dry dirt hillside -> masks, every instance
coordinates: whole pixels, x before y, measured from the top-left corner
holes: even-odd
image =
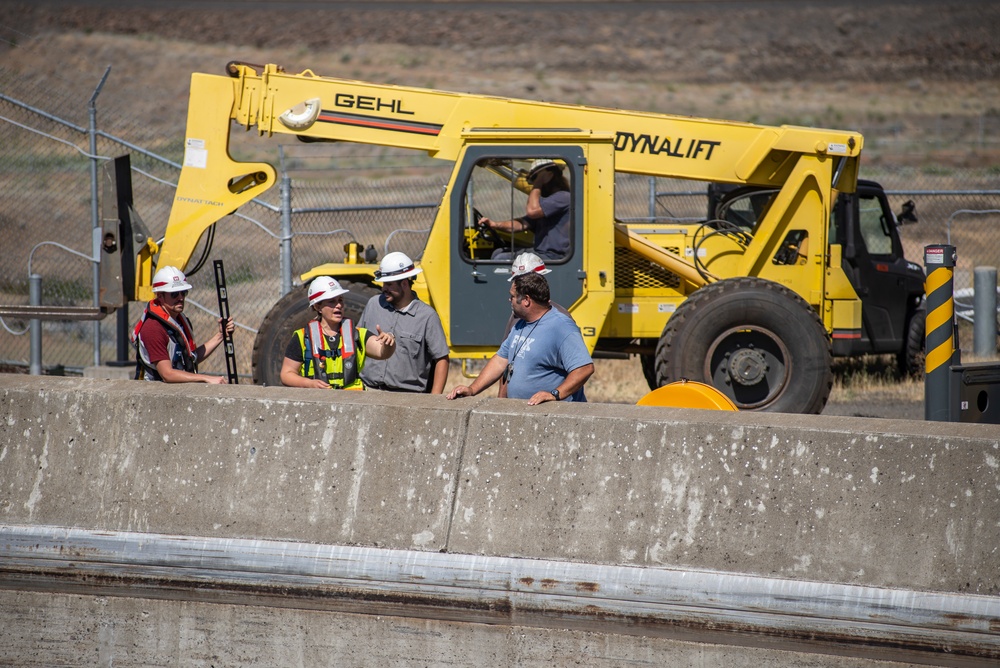
[[[450,69],[472,75],[545,66],[565,75],[576,73],[581,79],[669,80],[688,83],[846,80],[889,83],[916,77],[932,80],[969,81],[996,79],[1000,55],[996,28],[1000,23],[1000,7],[994,2],[749,2],[574,2],[551,0],[544,4],[522,2],[369,2],[55,2],[15,3],[14,21],[32,35],[50,31],[103,32],[213,45],[225,44],[256,49],[286,48],[343,54],[369,44],[395,44],[418,48],[442,48],[454,54]]]
[[[366,2],[225,2],[77,1],[4,2],[8,10],[0,21],[0,63],[64,86],[79,85],[86,96],[107,65],[112,65],[114,82],[128,82],[127,104],[167,134],[182,128],[187,81],[191,71],[220,72],[227,61],[278,62],[292,72],[308,68],[320,74],[564,102],[658,110],[674,113],[770,123],[795,123],[866,129],[892,118],[903,131],[915,134],[941,116],[978,118],[1000,114],[1000,3],[927,1],[863,3],[850,1],[600,2],[553,0],[546,2],[393,2],[373,0]],[[949,155],[945,160],[983,162],[992,156]],[[101,103],[117,102],[111,85]]]

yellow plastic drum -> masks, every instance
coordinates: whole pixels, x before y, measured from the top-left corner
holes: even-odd
[[[737,411],[738,409],[734,402],[722,392],[710,385],[696,381],[680,380],[661,387],[648,393],[636,403],[641,406],[655,406],[717,410]]]

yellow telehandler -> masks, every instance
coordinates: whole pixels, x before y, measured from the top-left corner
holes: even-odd
[[[858,132],[755,124],[496,97],[361,82],[233,62],[224,75],[192,75],[184,162],[163,243],[148,239],[137,255],[135,296],[147,300],[155,264],[185,267],[205,230],[276,183],[276,171],[269,163],[234,161],[228,149],[233,124],[266,136],[279,133],[314,141],[339,141],[416,149],[455,164],[419,262],[415,292],[439,312],[454,359],[486,359],[494,353],[510,311],[506,308],[510,259],[492,259],[498,247],[514,253],[533,244],[530,233],[500,234],[480,224],[482,216],[500,220],[524,212],[526,169],[540,158],[560,164],[570,185],[569,251],[546,262],[553,300],[569,308],[594,356],[638,354],[651,389],[682,378],[712,384],[743,410],[817,413],[823,409],[832,386],[831,357],[890,352],[916,364],[923,333],[923,271],[903,257],[895,219],[879,184],[857,181],[863,138]],[[625,222],[615,219],[616,173],[679,178],[713,185],[706,219],[698,222]],[[253,355],[255,383],[279,384],[277,372],[289,334],[310,317],[304,289],[295,289],[276,303],[259,328]],[[319,265],[300,277],[303,283],[318,275],[331,275],[348,286],[355,318],[374,289],[376,264],[353,252],[346,261]]]

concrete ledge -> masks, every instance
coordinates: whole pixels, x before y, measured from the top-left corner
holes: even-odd
[[[988,426],[812,416],[694,411],[606,405],[579,407],[563,404],[530,415],[494,398],[471,415],[449,547],[450,551],[576,560],[594,563],[681,567],[882,586],[990,594],[1000,593],[1000,435]]]
[[[547,404],[531,409],[518,402],[489,399],[448,402],[441,397],[236,386],[224,387],[0,375],[0,399],[7,415],[0,425],[0,522],[184,535],[268,539],[646,566],[666,566],[911,589],[996,595],[1000,576],[1000,436],[992,426],[789,415],[743,414],[612,405]]]
[[[269,606],[144,599],[0,590],[0,617],[4,622],[4,642],[0,644],[0,665],[34,668],[81,665],[84,656],[117,666],[336,666],[340,668],[402,667],[413,666],[558,668],[584,665],[593,668],[645,667],[662,665],[772,668],[782,666],[821,668],[902,668],[905,664],[759,648],[696,643],[656,637],[636,637],[560,628],[511,627],[497,624],[477,624],[382,615],[361,615]],[[53,638],[53,629],[62,630],[58,643]]]
[[[242,538],[265,537],[311,542],[368,544],[389,547],[438,550],[445,548],[455,480],[469,406],[413,395],[391,406],[379,403],[389,395],[237,386],[177,385],[134,381],[63,380],[8,375],[0,379],[0,396],[8,414],[0,429],[0,522]]]
[[[127,366],[112,366],[108,365],[85,367],[82,372],[84,378],[102,379],[111,380],[130,380],[134,377],[135,371],[135,364]]]

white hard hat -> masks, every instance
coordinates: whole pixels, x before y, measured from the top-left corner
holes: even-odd
[[[536,273],[544,275],[553,271],[546,268],[544,262],[538,255],[529,252],[525,252],[518,255],[514,260],[511,269],[511,276],[508,280],[508,282],[512,281],[514,277],[528,273]]]
[[[554,168],[561,172],[562,166],[550,159],[536,159],[531,164],[527,178],[530,183],[536,175],[541,171],[548,168]]]
[[[391,252],[384,256],[380,264],[380,268],[375,273],[375,282],[387,282],[403,280],[414,276],[422,272],[422,268],[416,268],[413,261],[405,254],[401,252]]]
[[[164,292],[169,293],[189,290],[193,288],[186,280],[185,274],[173,266],[164,266],[157,270],[153,278],[152,287],[152,291],[156,293]]]
[[[334,298],[349,292],[348,290],[344,289],[336,279],[328,276],[322,276],[315,279],[310,283],[308,293],[309,305],[311,306],[323,301]]]

